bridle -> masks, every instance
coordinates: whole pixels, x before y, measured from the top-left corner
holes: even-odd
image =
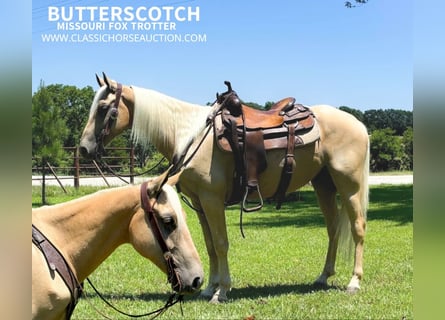
[[[109,108],[105,116],[103,123],[103,128],[95,141],[98,141],[98,149],[97,151],[100,155],[104,150],[104,138],[109,135],[111,126],[114,124],[119,114],[118,108],[121,99],[122,91],[122,84],[117,82],[117,87],[115,91],[115,99],[113,104]]]
[[[157,241],[161,248],[167,267],[167,273],[168,281],[171,285],[173,290],[179,292],[182,287],[181,281],[177,269],[178,269],[173,259],[173,255],[167,245],[163,236],[156,217],[154,213],[153,207],[157,200],[159,193],[154,198],[151,202],[148,197],[147,190],[147,186],[148,182],[146,180],[141,186],[141,197],[142,207],[144,211],[147,216],[153,233]]]

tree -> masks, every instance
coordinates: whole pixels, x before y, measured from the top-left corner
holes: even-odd
[[[74,86],[58,84],[52,84],[47,86],[46,87],[46,91],[53,105],[60,109],[60,116],[64,119],[69,130],[69,134],[64,141],[63,146],[66,147],[70,147],[75,146],[78,142],[79,138],[88,118],[89,110],[90,106],[95,94],[93,89],[89,86],[80,89]]]
[[[45,188],[45,178],[46,168],[49,163],[57,163],[64,154],[63,145],[64,140],[68,133],[65,121],[61,116],[61,109],[55,106],[43,82],[41,82],[37,93],[32,98],[32,155],[37,159],[37,163],[42,169],[43,182],[42,189],[42,203],[46,205]]]
[[[387,128],[384,129],[378,129],[373,131],[371,135],[370,140],[371,171],[375,172],[378,171],[401,170],[402,169],[402,159],[404,155],[403,150],[402,144],[400,142],[400,137],[394,136],[394,130]]]
[[[61,115],[61,109],[56,106],[51,98],[49,93],[43,82],[41,82],[38,91],[32,98],[32,152],[33,156],[38,156],[46,161],[57,163],[60,158],[63,154],[63,149],[62,149],[65,139],[68,135],[68,131],[66,123]]]

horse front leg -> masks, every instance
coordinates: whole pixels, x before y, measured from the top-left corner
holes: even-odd
[[[218,260],[215,249],[212,236],[210,227],[205,213],[201,208],[197,212],[201,227],[204,237],[206,247],[209,259],[209,279],[207,287],[202,291],[200,295],[205,298],[211,298],[216,290],[218,286]],[[194,203],[195,208],[199,207]]]
[[[204,296],[210,297],[210,302],[215,303],[224,302],[228,300],[227,293],[231,288],[231,280],[228,262],[228,252],[229,246],[226,226],[226,222],[224,208],[224,204],[219,197],[206,197],[206,201],[202,201],[203,209],[205,213],[209,231],[211,238],[209,240],[213,245],[209,253],[211,270],[210,268],[209,284],[202,294]],[[212,259],[211,253],[215,255]]]

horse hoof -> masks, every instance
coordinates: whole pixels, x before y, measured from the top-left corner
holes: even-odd
[[[347,288],[346,292],[350,294],[355,294],[359,292],[360,291],[360,287],[350,286],[352,287],[347,287]]]
[[[204,299],[208,299],[207,300],[211,299],[214,295],[216,290],[215,290],[213,286],[209,286],[204,290],[202,290],[199,296]]]
[[[228,301],[227,297],[222,297],[218,295],[214,295],[210,301],[208,301],[212,304],[217,304],[224,303]]]
[[[329,288],[328,284],[325,282],[319,282],[317,281],[312,284],[312,285],[315,289],[320,290],[325,290]]]

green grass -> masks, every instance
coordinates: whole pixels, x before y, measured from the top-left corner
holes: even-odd
[[[352,271],[352,261],[337,260],[337,274],[330,282],[328,290],[319,290],[311,285],[322,270],[327,247],[327,236],[323,218],[316,203],[315,194],[306,186],[300,194],[303,201],[285,203],[280,211],[276,211],[273,205],[266,205],[262,211],[244,215],[244,231],[247,239],[242,238],[239,231],[239,208],[234,206],[226,211],[228,231],[230,241],[229,260],[232,277],[233,288],[229,295],[229,303],[214,306],[196,297],[187,297],[183,306],[184,318],[178,305],[168,309],[161,319],[265,319],[413,319],[413,226],[412,185],[394,186],[372,186],[370,192],[370,204],[364,260],[364,278],[361,284],[362,290],[357,295],[349,295],[344,291]],[[123,245],[89,277],[104,295],[120,308],[130,313],[144,313],[161,307],[165,302],[170,291],[165,275],[152,264],[141,257],[128,245]],[[96,296],[89,285],[85,283],[86,297],[80,300],[72,319],[101,319],[95,308],[115,319],[125,319],[109,308]],[[197,216],[188,208],[188,223],[194,240],[203,261],[205,272],[208,276],[208,259]],[[38,206],[40,194],[33,189],[33,204]],[[57,195],[48,199],[51,204],[59,201]],[[77,192],[72,198],[80,196],[82,192]],[[67,196],[63,196],[60,201],[66,201]]]

